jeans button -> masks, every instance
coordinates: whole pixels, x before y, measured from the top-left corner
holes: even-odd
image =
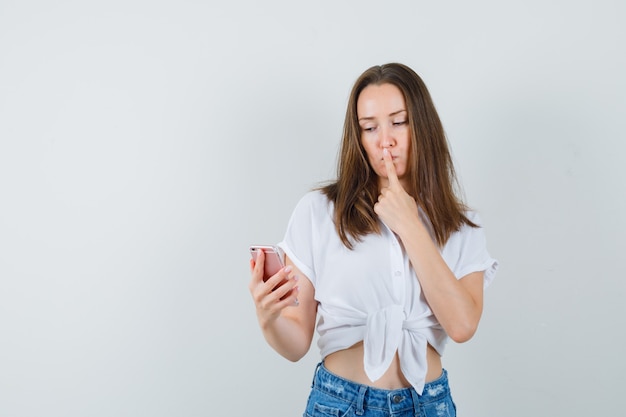
[[[399,395],[395,395],[394,397],[393,395],[392,401],[396,404],[400,403],[404,398],[403,397]]]

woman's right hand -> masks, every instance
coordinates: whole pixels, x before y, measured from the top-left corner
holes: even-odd
[[[249,289],[255,304],[258,319],[261,326],[263,328],[275,321],[286,307],[293,306],[298,306],[298,301],[297,297],[299,290],[297,285],[298,281],[298,277],[294,274],[291,265],[284,267],[278,272],[266,281],[263,281],[263,277],[265,256],[264,252],[260,249],[256,261],[251,258],[250,262],[251,280],[249,284]]]

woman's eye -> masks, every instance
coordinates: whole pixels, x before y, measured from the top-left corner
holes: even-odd
[[[398,121],[393,123],[394,126],[399,126],[404,125],[408,122],[405,120],[401,120],[403,121]]]
[[[375,127],[362,127],[362,130],[366,132],[373,132],[375,129]]]

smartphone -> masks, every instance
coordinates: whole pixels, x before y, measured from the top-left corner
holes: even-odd
[[[250,245],[250,251],[252,258],[256,261],[259,250],[263,250],[265,255],[264,272],[263,280],[265,281],[277,273],[280,269],[284,267],[284,253],[278,246],[270,245]]]

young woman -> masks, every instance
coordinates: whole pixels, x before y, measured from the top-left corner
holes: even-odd
[[[283,241],[279,245],[285,252],[286,267],[264,283],[263,276],[264,254],[252,262],[249,288],[254,300],[260,326],[267,341],[279,354],[292,361],[301,359],[309,350],[317,322],[322,362],[317,366],[305,416],[339,416],[352,415],[375,416],[456,416],[441,356],[448,337],[457,342],[469,341],[477,329],[483,306],[483,290],[493,279],[498,263],[488,253],[479,218],[463,204],[455,193],[455,173],[443,128],[427,89],[420,77],[405,65],[393,63],[368,69],[357,80],[351,93],[346,115],[336,182],[304,195],[294,210]]]

